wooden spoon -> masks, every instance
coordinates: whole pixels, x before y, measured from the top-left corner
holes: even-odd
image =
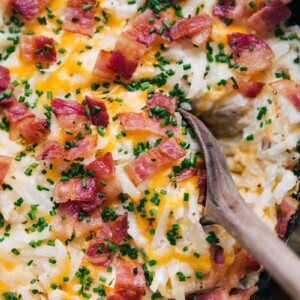
[[[177,109],[194,130],[200,142],[205,161],[207,174],[207,191],[204,217],[213,222],[220,224],[245,248],[258,260],[285,291],[293,298],[299,300],[300,298],[300,261],[296,255],[259,219],[247,205],[239,193],[232,178],[221,149],[217,141],[207,128],[198,118],[184,110]]]

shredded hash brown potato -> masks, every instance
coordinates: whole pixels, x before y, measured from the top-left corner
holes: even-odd
[[[0,6],[0,299],[96,299],[119,300],[170,299],[183,300],[191,293],[195,300],[221,299],[248,300],[257,290],[256,285],[261,268],[257,261],[219,225],[202,226],[200,222],[204,210],[206,189],[205,164],[193,132],[176,111],[177,106],[190,111],[203,118],[218,138],[237,186],[248,205],[279,236],[284,237],[290,220],[298,205],[293,194],[299,174],[300,106],[300,32],[297,26],[286,27],[284,22],[291,16],[285,1],[236,0],[228,1],[185,0],[180,1],[134,0],[1,0]]]

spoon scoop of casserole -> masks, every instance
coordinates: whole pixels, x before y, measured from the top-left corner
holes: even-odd
[[[185,120],[193,129],[200,143],[204,157],[207,175],[207,190],[204,214],[205,219],[220,224],[245,248],[258,260],[285,291],[295,299],[300,299],[300,286],[299,282],[300,274],[300,261],[297,257],[253,212],[247,205],[238,191],[232,178],[221,149],[216,139],[206,127],[198,118],[184,110],[178,109]]]

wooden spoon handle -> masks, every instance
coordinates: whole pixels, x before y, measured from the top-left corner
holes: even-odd
[[[192,127],[200,141],[205,160],[207,172],[207,194],[205,210],[205,217],[221,225],[244,247],[262,264],[283,289],[295,299],[300,300],[300,260],[253,212],[246,204],[237,189],[232,178],[221,149],[218,143],[214,137],[202,122],[194,116],[183,110],[179,109],[179,111]]]

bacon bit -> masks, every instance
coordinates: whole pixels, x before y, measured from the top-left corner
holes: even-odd
[[[22,36],[20,39],[20,54],[22,59],[29,61],[38,61],[55,62],[56,60],[56,53],[54,40],[51,38],[43,36],[33,35],[35,36]]]
[[[112,237],[112,233],[110,227],[110,223],[102,223],[95,237],[91,242],[87,250],[85,255],[85,259],[90,263],[94,265],[99,266],[108,267],[112,262],[115,253],[111,253],[107,246],[108,241],[110,241]]]
[[[125,213],[117,219],[111,224],[112,237],[112,241],[117,244],[120,244],[128,235],[128,215],[129,214]]]
[[[189,169],[185,169],[179,173],[179,174],[176,178],[176,182],[182,182],[193,177],[197,175],[197,169],[195,168],[187,168]]]
[[[94,134],[90,135],[78,140],[78,146],[67,150],[66,153],[65,158],[68,160],[73,160],[79,157],[85,157],[93,153],[96,147],[98,138],[98,135]]]
[[[64,203],[70,201],[92,201],[96,199],[96,180],[93,178],[86,178],[86,186],[83,186],[83,179],[71,179],[65,183],[61,181],[57,183],[54,189],[54,201],[58,203]]]
[[[229,294],[230,300],[246,300],[250,299],[250,298],[258,289],[258,287],[254,286],[255,287],[245,289],[237,288],[231,290]]]
[[[181,158],[185,155],[185,152],[179,144],[173,139],[166,140],[162,142],[156,147],[149,150],[141,154],[139,157],[129,164],[125,166],[125,170],[136,185],[140,183],[148,178],[153,174],[163,167]]]
[[[5,92],[11,92],[14,90],[10,83],[10,80],[9,69],[0,65],[0,106],[4,106],[5,107],[9,106],[15,102],[16,102],[14,95],[9,96],[5,96]]]
[[[90,212],[91,212],[105,201],[105,198],[99,196],[99,194],[98,194],[95,199],[95,200],[87,202],[79,201],[77,202],[79,206],[80,206],[82,210],[89,213]]]
[[[96,181],[105,180],[109,179],[113,177],[115,173],[115,166],[112,155],[110,152],[108,153],[87,165],[86,168],[87,170],[94,171],[94,176],[96,179]]]
[[[127,289],[121,289],[115,290],[108,295],[106,299],[109,300],[129,300],[127,299],[134,300],[141,300],[142,298],[142,294],[138,291],[129,289],[125,288]]]
[[[139,15],[133,23],[130,29],[126,31],[127,35],[138,43],[143,45],[148,48],[150,45],[155,39],[157,35],[157,31],[161,27],[161,23],[160,19],[157,18],[151,9],[147,9],[146,11]],[[154,21],[153,23],[149,23],[149,19],[153,19]],[[154,31],[153,29],[158,29]]]
[[[9,0],[8,3],[12,8],[14,10],[28,20],[32,20],[44,7],[48,4],[49,0]]]
[[[228,41],[229,46],[232,48],[234,61],[237,64],[241,67],[245,67],[248,69],[240,72],[246,75],[252,75],[256,73],[264,70],[271,66],[274,55],[272,50],[269,45],[257,36],[252,34],[244,34],[236,32],[231,34],[227,35]]]
[[[228,296],[228,292],[226,288],[225,287],[221,287],[214,290],[199,294],[194,297],[194,300],[229,300]]]
[[[115,251],[108,249],[108,243],[111,242],[117,246],[127,235],[127,214],[124,214],[113,222],[112,223],[108,222],[102,224],[95,237],[91,242],[86,252],[85,259],[94,265],[107,267],[111,264],[115,254]]]
[[[260,6],[260,0],[254,0],[255,7],[251,7],[249,4],[249,1],[239,0],[235,1],[229,0],[223,0],[218,2],[218,3],[214,8],[212,14],[217,17],[221,18],[225,18],[235,20],[239,20],[247,18],[247,17],[255,12]]]
[[[56,211],[57,214],[53,217],[51,225],[51,229],[56,233],[64,237],[70,238],[75,230],[76,237],[86,234],[93,230],[97,230],[101,226],[102,222],[100,211],[94,210],[89,216],[88,221],[87,218],[83,218],[83,220],[79,221],[78,218],[80,211],[80,207],[79,202],[73,202],[69,201],[65,203],[61,203]]]
[[[257,261],[252,255],[248,253],[246,260],[246,269],[247,273],[257,271],[259,270],[261,266],[260,265]]]
[[[214,244],[210,244],[210,249],[211,269],[211,270],[207,279],[206,279],[201,282],[201,286],[205,289],[209,289],[215,287],[221,280],[225,275],[226,269],[224,262],[225,262],[224,250],[221,246]]]
[[[109,115],[108,115],[105,103],[103,101],[99,101],[92,98],[88,96],[85,96],[85,99],[89,108],[93,125],[107,127],[109,122]]]
[[[139,61],[144,54],[146,50],[145,46],[139,43],[134,40],[124,32],[119,36],[109,62],[107,66],[109,69],[118,74],[125,79],[129,80],[132,76],[139,63]]]
[[[144,273],[144,272],[140,264],[129,262],[119,259],[117,264],[116,277],[115,288],[118,289],[126,289],[139,291],[142,295],[144,292],[146,285]],[[133,269],[137,270],[136,274],[134,274]]]
[[[142,113],[128,112],[130,113],[120,113],[118,114],[118,118],[121,124],[125,129],[127,131],[143,131],[153,133],[162,136],[166,136],[168,131],[173,133],[175,137],[179,137],[179,130],[178,126],[174,126],[170,124],[165,125],[161,125],[161,120],[155,118],[151,118],[147,116],[146,116]]]
[[[85,115],[85,111],[83,106],[79,103],[75,101],[71,100],[64,100],[57,98],[53,98],[51,104],[51,109],[57,117],[59,124],[65,129],[64,136],[65,140],[72,140],[79,134],[87,134],[87,129],[90,125],[90,119]]]
[[[96,209],[97,210],[95,210],[85,217],[81,221],[77,220],[76,221],[74,225],[75,236],[77,237],[85,235],[91,232],[91,231],[95,231],[99,229],[102,223],[101,213],[102,212]]]
[[[4,112],[7,118],[10,123],[15,123],[26,118],[30,117],[30,118],[34,117],[34,115],[27,106],[22,103],[18,102],[17,102],[9,108],[4,110]]]
[[[63,30],[79,33],[85,35],[89,35],[93,33],[94,23],[94,16],[96,12],[96,0],[68,0],[66,13],[65,14],[65,20],[63,24]]]
[[[212,32],[212,27],[213,26],[209,27],[196,34],[192,35],[192,39],[191,39],[194,45],[200,46],[206,42],[209,38]]]
[[[5,155],[0,155],[0,184],[2,183],[8,171],[10,166],[13,159],[12,157],[4,156]]]
[[[103,156],[98,158],[86,166],[86,170],[94,171],[94,177],[96,178],[97,186],[97,190],[103,194],[107,200],[112,200],[116,198],[122,191],[121,186],[115,174],[115,164],[112,157],[111,153],[107,153]]]
[[[48,140],[41,146],[37,153],[37,158],[40,160],[51,160],[60,159],[64,158],[65,154],[65,150],[66,151],[63,145],[64,144],[59,143],[59,142],[51,140]]]
[[[10,85],[10,80],[9,69],[0,65],[0,89],[7,89]]]
[[[146,104],[149,106],[155,106],[160,107],[166,110],[171,114],[172,114],[175,112],[176,106],[176,100],[174,97],[170,97],[166,95],[159,93],[155,93],[150,97],[152,98],[147,98]]]
[[[300,88],[298,84],[292,80],[286,80],[282,79],[284,80],[280,80],[270,83],[270,85],[273,89],[281,94],[286,98],[293,104],[296,109],[300,110]]]
[[[75,101],[71,100],[63,100],[58,98],[54,98],[51,102],[51,109],[54,113],[57,116],[76,115],[85,115],[85,111],[83,106],[79,103]]]
[[[109,64],[111,57],[111,52],[108,52],[104,50],[100,50],[94,67],[92,73],[92,75],[102,78],[106,80],[110,80],[114,79],[115,75],[115,73],[108,68],[107,65]]]
[[[266,33],[272,29],[281,22],[285,20],[291,16],[291,12],[287,6],[281,1],[280,0],[276,0],[269,3],[263,7],[257,12],[250,17],[247,22],[251,27],[261,34],[265,34]]]
[[[249,81],[249,82],[240,83],[239,85],[239,89],[244,97],[250,98],[254,98],[259,94],[262,89],[264,85],[264,83],[260,82],[253,82]]]
[[[200,194],[199,196],[198,203],[205,203],[207,188],[207,175],[206,171],[205,166],[200,166],[197,170],[197,174],[199,178],[198,181],[198,186],[200,190]]]
[[[237,286],[239,282],[239,280],[245,277],[247,273],[247,269],[246,265],[247,263],[248,253],[246,250],[242,249],[240,252],[235,255],[234,260],[232,264],[228,269],[226,274],[227,276],[227,286],[229,286],[233,288]]]
[[[30,145],[40,141],[45,140],[47,136],[50,132],[50,129],[46,119],[39,118],[35,116],[33,117],[26,118],[16,123],[11,125],[10,138],[15,139],[16,134],[22,136],[25,141],[26,145]]]
[[[207,33],[211,33],[212,32],[213,22],[209,15],[205,13],[203,13],[196,16],[189,18],[184,18],[180,20],[173,25],[170,30],[170,35],[173,40],[176,40],[185,36],[190,36],[197,35],[203,31],[207,32],[206,33],[206,35],[208,39]],[[195,41],[199,40],[199,37],[194,39],[197,40]]]
[[[36,117],[23,103],[16,102],[7,109],[4,110],[4,113],[11,124],[10,134],[9,132],[10,139],[15,140],[21,135],[25,141],[27,145],[29,145],[44,139],[46,138],[50,131],[49,126],[46,120]]]
[[[289,222],[291,218],[295,213],[298,207],[298,201],[288,195],[286,195],[283,200],[280,206],[280,216],[276,225],[275,228],[276,233],[281,237],[284,237],[287,231]]]
[[[56,215],[52,218],[51,226],[51,230],[56,233],[67,238],[70,238],[74,230],[74,225],[78,217],[80,210],[79,204],[68,201],[69,202],[59,204],[59,206],[56,211]]]

